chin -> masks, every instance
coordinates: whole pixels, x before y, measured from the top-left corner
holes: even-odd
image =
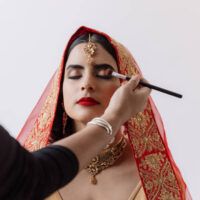
[[[68,109],[67,115],[71,118],[76,121],[79,121],[83,123],[86,123],[92,120],[93,118],[102,116],[104,114],[105,108],[103,106],[99,107],[95,106],[93,107],[74,107],[72,110],[72,107],[69,111]]]

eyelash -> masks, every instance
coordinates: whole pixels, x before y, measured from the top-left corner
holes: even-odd
[[[112,76],[105,76],[101,75],[103,76],[97,75],[96,76],[96,77],[108,80],[112,78]]]
[[[81,75],[77,75],[79,76],[69,76],[68,79],[77,79],[81,78]]]
[[[96,75],[97,78],[99,78],[108,80],[112,78],[111,76],[104,76]],[[81,75],[77,76],[69,76],[68,79],[78,79],[82,77]]]

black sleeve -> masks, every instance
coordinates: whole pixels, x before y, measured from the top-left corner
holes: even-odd
[[[15,139],[11,137],[4,128],[0,126],[0,199],[19,200],[38,200],[43,199],[48,196],[57,189],[65,185],[72,180],[77,173],[79,168],[78,164],[78,160],[74,153],[68,149],[64,147],[56,145],[52,145],[32,153],[29,152],[22,147],[20,145]]]

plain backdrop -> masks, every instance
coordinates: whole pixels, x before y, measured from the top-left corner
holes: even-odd
[[[200,161],[199,156],[200,150],[200,133],[199,128],[200,120],[199,116],[200,110],[200,93],[199,89],[200,63],[200,2],[197,0],[170,0],[166,1],[156,0],[103,0],[99,1],[91,0],[76,0],[72,1],[64,0],[0,0],[0,123],[4,125],[15,138],[17,136],[25,121],[35,105],[51,77],[59,65],[66,43],[71,35],[79,26],[84,25],[103,31],[122,43],[132,52],[144,75],[151,83],[183,94],[183,100],[153,91],[152,96],[163,119],[170,148],[176,162],[180,169],[192,195],[195,200],[200,199],[199,185],[200,173]]]

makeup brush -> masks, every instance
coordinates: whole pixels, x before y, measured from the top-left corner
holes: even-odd
[[[171,91],[167,90],[163,88],[161,88],[157,86],[147,83],[140,81],[139,84],[141,85],[149,88],[152,89],[165,93],[169,95],[171,95],[175,97],[182,98],[182,95]],[[112,76],[122,79],[129,81],[131,78],[124,75],[118,73],[111,70],[110,70],[106,73],[108,73],[108,76]]]

